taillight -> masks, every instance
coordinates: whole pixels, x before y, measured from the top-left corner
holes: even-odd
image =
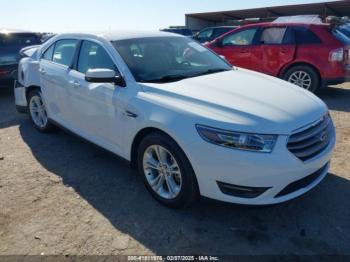
[[[345,53],[343,48],[339,48],[339,49],[332,50],[330,53],[329,57],[329,61],[332,62],[343,62],[345,57]]]

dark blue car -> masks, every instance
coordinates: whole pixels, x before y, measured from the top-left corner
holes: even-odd
[[[160,31],[173,33],[183,35],[188,37],[192,37],[193,35],[193,34],[192,30],[191,30],[187,28],[168,28],[164,29],[161,29]]]
[[[17,77],[17,71],[18,63],[20,58],[19,51],[23,48],[29,46],[41,44],[40,38],[37,34],[33,33],[25,32],[18,32],[1,30],[0,33],[0,87],[7,87],[12,86],[14,81]]]

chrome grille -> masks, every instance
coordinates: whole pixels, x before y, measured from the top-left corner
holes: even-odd
[[[329,144],[331,139],[333,127],[331,119],[328,114],[322,118],[322,119],[303,130],[296,133],[290,136],[287,146],[289,151],[293,153],[296,157],[303,161],[306,161],[316,156],[324,150]]]

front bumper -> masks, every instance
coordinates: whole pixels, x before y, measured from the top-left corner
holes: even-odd
[[[210,198],[227,202],[252,205],[258,205],[275,204],[295,198],[305,193],[313,188],[322,181],[329,171],[331,155],[335,145],[335,131],[328,146],[328,147],[315,157],[304,162],[299,159],[287,149],[286,145],[288,140],[288,136],[280,136],[277,141],[274,151],[270,154],[250,152],[243,151],[225,148],[204,142],[199,141],[193,144],[189,145],[186,151],[196,175],[201,195]],[[220,183],[242,187],[264,189],[261,194],[256,197],[237,197],[224,192],[219,188]],[[318,173],[314,178],[307,183],[304,182],[309,176]],[[290,188],[298,182],[299,187],[294,187],[294,191]],[[288,186],[290,191],[284,191]]]
[[[22,113],[26,113],[27,111],[27,104],[26,93],[26,89],[19,81],[15,80],[14,85],[15,104],[18,112]]]

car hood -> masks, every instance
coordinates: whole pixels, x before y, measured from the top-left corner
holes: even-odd
[[[255,132],[267,134],[289,134],[294,131],[321,118],[328,111],[327,107],[321,100],[311,93],[287,82],[273,77],[239,68],[230,71],[185,79],[181,81],[163,84],[148,83],[143,85],[146,93],[154,99],[154,103],[161,104],[192,116],[197,124],[209,125],[214,127],[245,132]]]

